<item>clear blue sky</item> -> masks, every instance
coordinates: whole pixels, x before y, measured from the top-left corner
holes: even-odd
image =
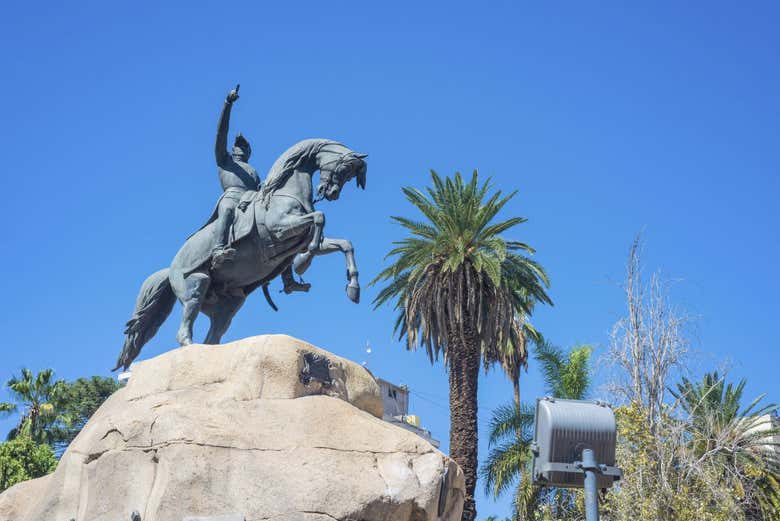
[[[139,285],[148,274],[167,265],[183,239],[205,220],[220,192],[212,154],[216,120],[226,92],[238,81],[242,86],[231,131],[243,131],[253,145],[252,163],[263,173],[286,147],[305,137],[331,137],[370,155],[367,191],[348,186],[339,201],[325,204],[328,235],[353,239],[364,286],[363,302],[357,307],[345,298],[342,257],[319,258],[310,272],[311,294],[276,297],[281,312],[271,313],[260,293],[252,297],[237,317],[226,340],[270,332],[289,333],[361,362],[367,339],[374,348],[368,364],[375,373],[413,388],[412,406],[447,450],[447,383],[441,365],[430,367],[422,352],[408,353],[391,336],[392,310],[371,311],[375,289],[364,287],[380,268],[391,240],[401,235],[388,215],[410,213],[399,187],[426,185],[429,167],[445,174],[478,168],[502,189],[520,191],[505,213],[529,218],[511,237],[531,243],[552,277],[555,308],[539,309],[534,321],[549,338],[563,345],[589,341],[603,353],[611,326],[624,309],[618,282],[633,235],[645,230],[646,264],[681,280],[674,292],[676,302],[697,316],[695,374],[730,360],[732,377],[749,377],[748,396],[765,392],[778,402],[777,276],[780,112],[780,8],[774,2],[707,2],[622,2],[470,3],[222,2],[218,3],[80,2],[5,5],[0,25],[0,85],[3,216],[1,227],[0,379],[22,367],[53,367],[61,378],[107,373],[116,358]],[[511,398],[511,387],[497,371],[480,382],[482,432],[491,409]],[[173,347],[179,308],[142,354],[148,358]],[[478,494],[479,515],[509,514],[508,497],[496,503]],[[523,395],[529,400],[543,392],[534,366],[523,379]]]

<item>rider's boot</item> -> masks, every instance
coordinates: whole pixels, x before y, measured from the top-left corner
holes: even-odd
[[[311,284],[296,281],[292,273],[292,267],[288,266],[282,273],[281,275],[284,286],[283,291],[287,294],[298,291],[303,292],[308,292],[311,286]]]

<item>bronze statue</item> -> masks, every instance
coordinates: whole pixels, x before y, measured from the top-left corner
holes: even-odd
[[[238,97],[238,86],[227,95],[218,129],[216,149],[217,163],[224,192],[207,224],[189,237],[174,258],[170,266],[149,276],[141,287],[133,316],[127,323],[125,342],[115,368],[128,368],[146,342],[151,339],[168,316],[177,298],[183,305],[182,319],[177,335],[180,346],[192,343],[193,324],[199,312],[206,314],[212,322],[204,343],[217,344],[248,295],[260,286],[274,310],[267,288],[268,282],[282,274],[286,292],[308,290],[308,284],[295,283],[292,268],[301,276],[309,266],[314,256],[341,251],[346,256],[347,278],[347,297],[358,303],[360,291],[352,243],[348,240],[328,238],[323,235],[325,213],[314,209],[314,204],[322,199],[337,200],[345,183],[354,178],[359,188],[365,188],[366,172],[365,154],[355,153],[341,143],[327,139],[308,139],[295,144],[279,157],[270,170],[262,186],[254,168],[247,163],[251,151],[248,141],[239,134],[230,156],[226,148],[230,109]],[[314,199],[313,176],[317,170],[321,173]]]

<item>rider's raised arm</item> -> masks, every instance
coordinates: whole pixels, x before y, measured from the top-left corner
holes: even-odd
[[[226,101],[221,112],[218,127],[215,146],[215,155],[217,164],[220,165],[228,159],[229,155],[227,148],[227,138],[231,108],[232,104]]]
[[[215,146],[215,156],[217,164],[220,165],[226,161],[230,157],[227,148],[227,137],[229,126],[230,114],[233,102],[238,99],[238,92],[239,86],[237,85],[235,89],[231,90],[226,99],[220,115]]]

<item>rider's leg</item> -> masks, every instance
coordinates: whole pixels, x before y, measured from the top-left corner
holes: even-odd
[[[193,326],[207,292],[210,284],[210,280],[209,276],[203,273],[197,272],[189,275],[185,280],[185,294],[182,300],[183,306],[182,320],[176,338],[180,345],[188,345],[192,343]]]
[[[217,267],[226,260],[231,260],[235,255],[235,250],[228,247],[228,243],[230,227],[233,221],[238,200],[228,193],[223,196],[218,205],[217,212],[218,213],[215,225],[215,244],[212,255],[212,266]]]

